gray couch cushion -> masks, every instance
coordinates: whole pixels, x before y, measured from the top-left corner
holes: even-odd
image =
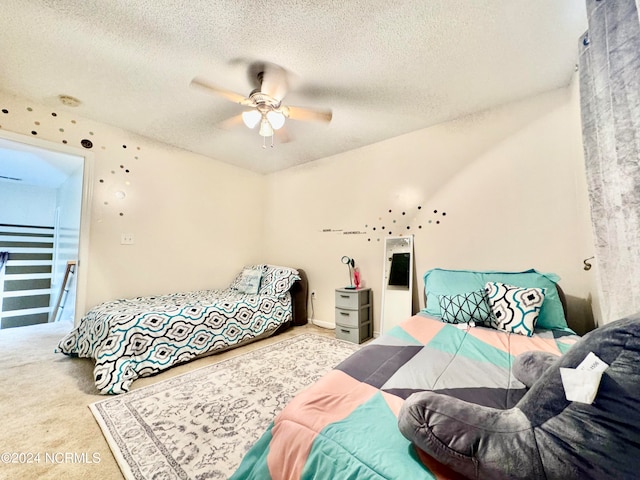
[[[537,373],[543,372],[514,409],[500,410],[484,407],[431,392],[416,393],[406,400],[399,415],[399,427],[402,433],[419,448],[456,471],[470,478],[485,479],[528,479],[535,478],[558,479],[637,479],[640,472],[640,314],[629,318],[613,322],[586,335],[556,362],[545,356],[529,356],[522,364],[525,378],[527,361]],[[566,401],[559,367],[575,368],[592,351],[610,366],[603,375],[595,401],[591,405]]]

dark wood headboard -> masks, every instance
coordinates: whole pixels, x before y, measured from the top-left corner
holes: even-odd
[[[308,279],[305,271],[301,269],[297,269],[301,278],[301,280],[295,282],[290,290],[292,296],[293,316],[292,326],[298,326],[308,324],[308,314],[307,310],[308,298]]]

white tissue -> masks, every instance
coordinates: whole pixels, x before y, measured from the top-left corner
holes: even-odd
[[[591,351],[580,364],[575,369],[571,368],[560,368],[561,377],[565,391],[566,399],[570,401],[592,404],[596,396],[603,373],[609,365],[604,362]]]

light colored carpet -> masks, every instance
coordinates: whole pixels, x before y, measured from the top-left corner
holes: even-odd
[[[91,407],[127,479],[143,480],[164,479],[227,479],[233,474],[246,452],[260,437],[274,418],[299,391],[310,385],[359,348],[354,344],[313,334],[302,334],[252,351],[126,394],[98,402]]]
[[[88,406],[107,397],[99,394],[93,383],[93,362],[88,359],[77,359],[54,353],[54,349],[61,338],[72,329],[68,323],[55,323],[10,329],[0,331],[0,417],[2,421],[0,432],[0,479],[79,480],[121,480],[123,476],[100,429]],[[175,367],[156,376],[137,380],[132,387],[132,391],[207,365],[213,364],[248,351],[303,333],[311,332],[333,337],[333,331],[308,325],[291,329],[283,334],[218,355],[214,355]],[[14,453],[7,464],[6,453]]]

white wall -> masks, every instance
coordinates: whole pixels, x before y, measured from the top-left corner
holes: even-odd
[[[52,307],[54,309],[60,295],[68,261],[78,261],[82,198],[83,168],[78,168],[57,190],[58,227],[52,284],[52,294],[51,299]],[[61,311],[57,316],[61,320],[73,320],[75,312],[76,291],[75,286],[75,278],[72,276],[68,285],[68,294],[64,300]]]
[[[4,94],[3,105],[11,112],[3,117],[2,129],[20,133],[31,132],[34,119],[40,121],[38,137],[79,147],[82,138],[93,141],[94,170],[92,192],[89,262],[84,266],[87,276],[87,307],[112,298],[225,286],[243,264],[266,261],[304,268],[318,297],[314,305],[315,318],[331,326],[334,320],[334,288],[347,285],[346,267],[339,262],[342,255],[354,256],[365,283],[374,290],[374,331],[380,331],[379,313],[382,272],[383,240],[387,234],[415,233],[417,288],[422,290],[422,273],[432,267],[511,270],[531,268],[559,273],[566,294],[577,299],[595,299],[594,274],[582,270],[582,260],[593,255],[582,151],[576,82],[570,88],[562,89],[264,177],[59,110],[52,116],[52,108]],[[120,233],[134,233],[135,245],[120,245]],[[115,197],[122,190],[125,199]]]
[[[516,270],[532,268],[559,273],[565,292],[571,296],[586,300],[595,291],[592,276],[583,270],[582,260],[593,255],[582,151],[575,81],[570,87],[388,140],[377,144],[269,175],[266,232],[268,257],[271,262],[299,266],[308,272],[311,290],[316,290],[315,317],[324,324],[334,324],[334,289],[347,283],[346,267],[339,262],[342,255],[354,257],[366,285],[372,287],[374,295],[374,331],[380,331],[379,309],[381,298],[383,240],[386,234],[415,233],[415,255],[419,290],[423,289],[422,274],[431,267]],[[322,231],[328,229],[365,232],[361,235]]]
[[[263,180],[261,176],[191,153],[167,148],[163,145],[155,145],[134,165],[136,176],[130,188],[119,184],[126,192],[126,199],[118,200],[109,188],[96,187],[92,216],[91,241],[91,270],[89,281],[92,299],[151,294],[209,288],[221,288],[227,285],[243,265],[258,262],[262,259]],[[120,245],[120,233],[134,233],[135,245]],[[97,168],[96,179],[109,178],[110,169]],[[126,213],[119,217],[120,207]]]
[[[56,189],[38,187],[5,181],[0,181],[0,223],[20,225],[53,226],[54,216],[56,201]]]
[[[90,209],[82,214],[90,216],[90,227],[89,242],[88,260],[79,266],[80,275],[86,275],[86,307],[115,298],[197,289],[225,287],[242,265],[262,260],[264,178],[260,175],[138,136],[124,130],[83,118],[81,110],[71,111],[52,106],[47,106],[5,93],[0,93],[3,107],[8,113],[2,115],[2,130],[25,135],[25,142],[32,136],[31,131],[37,128],[37,138],[70,148],[75,147],[81,156],[85,152],[92,156],[93,179],[84,187],[91,197]],[[121,232],[135,235],[135,245],[120,245]],[[91,150],[81,146],[83,139],[93,143]],[[126,194],[122,199],[115,195],[120,191]]]

